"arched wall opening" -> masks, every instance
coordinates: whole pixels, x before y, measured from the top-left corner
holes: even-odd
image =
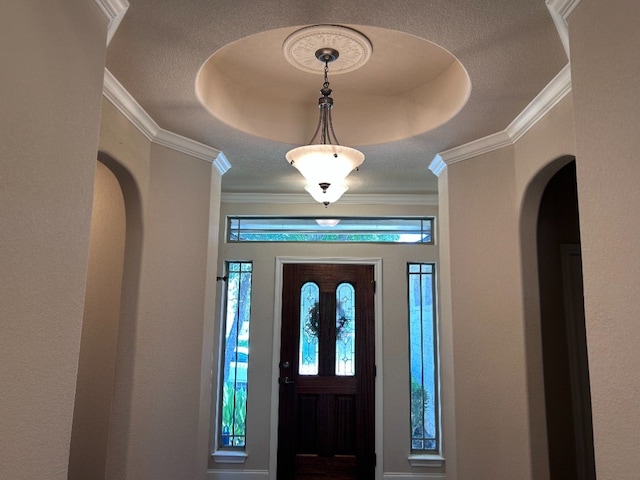
[[[84,312],[69,461],[68,480],[92,478],[116,478],[119,473],[110,477],[107,472],[117,470],[124,462],[128,432],[128,399],[130,395],[133,366],[137,289],[140,267],[142,233],[140,195],[136,184],[129,172],[107,154],[99,153],[96,169]]]
[[[534,478],[547,478],[551,480],[594,480],[593,447],[583,298],[575,159],[571,156],[563,156],[550,163],[538,173],[528,187],[523,204],[521,227],[528,377]]]
[[[550,475],[551,480],[594,480],[593,440],[584,308],[581,252],[575,160],[558,171],[549,182],[542,196],[538,218],[537,241],[542,343]]]

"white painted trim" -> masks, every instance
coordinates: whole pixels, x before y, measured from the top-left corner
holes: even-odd
[[[408,460],[412,467],[420,467],[441,468],[445,465],[445,459],[442,455],[428,454],[412,454],[408,456]]]
[[[438,206],[438,194],[374,194],[370,195],[360,194],[344,194],[339,201],[342,204],[359,204],[402,205],[419,205]],[[261,203],[284,204],[318,204],[309,194],[297,194],[241,193],[223,192],[221,202],[226,203]],[[332,208],[329,205],[328,212]]]
[[[513,144],[506,131],[502,131],[488,136],[481,138],[460,146],[444,151],[439,154],[447,165],[472,158],[504,147]]]
[[[442,172],[446,168],[446,164],[444,160],[442,158],[440,154],[437,154],[430,163],[428,167],[432,172],[433,173],[438,177],[439,177]]]
[[[107,45],[109,44],[119,25],[122,19],[126,13],[129,7],[129,2],[126,0],[94,0],[109,21],[107,32]]]
[[[462,161],[514,144],[535,125],[554,107],[571,92],[571,81],[570,64],[567,64],[554,78],[511,123],[505,130],[451,149],[441,152],[435,156],[429,167],[433,173],[439,176],[444,169],[443,162],[446,166]]]
[[[446,480],[446,474],[438,473],[431,473],[419,474],[409,473],[389,472],[385,472],[382,480]]]
[[[115,77],[109,70],[105,68],[103,91],[103,95],[150,141],[157,144],[208,162],[213,163],[221,176],[232,167],[222,152],[214,148],[175,133],[162,129]]]
[[[557,13],[561,15],[565,22],[576,7],[577,7],[581,0],[546,0],[546,3],[549,8],[553,8]]]
[[[160,128],[156,123],[120,83],[110,71],[105,68],[103,94],[150,142],[154,139]]]
[[[213,162],[221,176],[225,174],[231,167],[231,165],[227,158],[222,151],[219,151],[219,152],[215,159]]]
[[[270,478],[269,471],[265,470],[227,470],[209,469],[207,472],[207,480],[234,480],[238,479],[245,480],[264,480]]]
[[[223,175],[231,166],[226,158],[221,151],[206,145],[200,143],[183,136],[160,128],[153,141],[155,143],[206,161],[214,163],[220,174]]]
[[[217,450],[210,454],[216,463],[231,464],[244,464],[249,455],[244,451],[222,450]]]
[[[570,61],[570,48],[568,30],[568,25],[566,20],[563,16],[558,10],[559,6],[557,0],[546,0],[545,3],[556,28],[567,57]]]
[[[582,0],[546,0],[546,5],[554,22],[564,48],[568,59],[570,59],[570,48],[568,22],[568,18],[571,13],[580,2]]]
[[[513,120],[506,130],[507,134],[513,144],[517,141],[526,133],[565,97],[571,92],[571,77],[570,64],[567,64],[518,116]]]
[[[289,263],[325,263],[374,265],[374,279],[376,283],[375,306],[375,358],[377,375],[375,381],[375,447],[377,455],[377,461],[375,478],[379,480],[383,479],[383,356],[382,352],[383,324],[382,294],[383,290],[382,258],[353,258],[331,257],[290,257],[278,256],[275,260],[276,264],[275,271],[274,294],[275,298],[274,305],[273,348],[272,385],[278,386],[279,371],[280,343],[282,308],[282,275],[283,265]],[[275,387],[272,391],[271,398],[271,410],[270,463],[269,468],[275,474],[277,470],[277,441],[279,398],[279,388]]]

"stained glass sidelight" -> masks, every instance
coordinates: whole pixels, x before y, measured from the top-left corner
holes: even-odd
[[[250,312],[252,287],[252,262],[226,262],[227,269],[226,290],[226,303],[224,320],[224,333],[223,368],[219,425],[219,446],[225,448],[244,447],[246,438],[246,424],[248,377]]]
[[[439,450],[439,427],[438,423],[439,411],[437,387],[437,333],[435,313],[435,291],[434,264],[426,263],[408,263],[409,330],[410,374],[410,379],[411,446],[412,451],[420,451],[435,452]]]

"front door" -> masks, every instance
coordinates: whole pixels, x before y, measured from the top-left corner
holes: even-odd
[[[375,373],[374,270],[372,265],[342,264],[285,264],[283,268],[282,317],[279,390],[278,465],[277,479],[281,480],[328,479],[352,479],[369,480],[374,478],[375,463],[374,394]]]

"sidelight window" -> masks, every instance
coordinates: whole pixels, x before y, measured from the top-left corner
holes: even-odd
[[[417,453],[438,453],[440,448],[438,379],[437,346],[437,329],[435,303],[435,265],[431,263],[409,263],[407,272],[408,278],[409,326],[410,380],[410,399],[411,451]]]
[[[231,261],[226,263],[227,272],[225,313],[223,319],[223,341],[221,387],[218,445],[222,447],[244,447],[246,438],[246,423],[249,353],[249,335],[252,281],[252,263]]]

